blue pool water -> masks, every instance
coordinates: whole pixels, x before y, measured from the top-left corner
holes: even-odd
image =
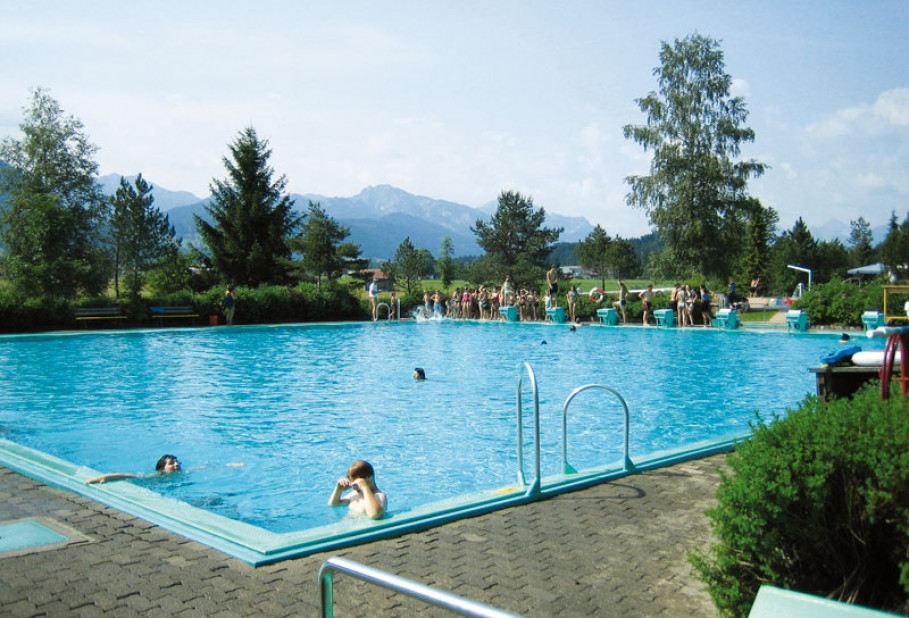
[[[587,326],[572,332],[565,325],[433,322],[420,323],[372,323],[157,330],[0,337],[0,437],[99,472],[149,473],[162,453],[178,454],[187,472],[137,481],[154,491],[274,532],[302,530],[338,521],[345,511],[324,506],[334,483],[354,458],[372,461],[393,514],[454,496],[516,484],[517,462],[515,418],[516,386],[524,361],[533,367],[539,385],[543,476],[560,473],[561,406],[574,388],[591,382],[612,386],[626,399],[631,415],[631,457],[746,432],[758,409],[766,418],[796,405],[816,387],[809,371],[824,354],[838,349],[837,335]],[[577,397],[569,411],[569,461],[579,471],[621,459],[621,406],[607,392],[590,390]],[[425,367],[428,379],[417,383],[411,377],[415,366]],[[882,349],[883,340],[861,341],[864,349]],[[531,438],[529,415],[525,414],[525,443]],[[525,381],[525,411],[531,406]]]

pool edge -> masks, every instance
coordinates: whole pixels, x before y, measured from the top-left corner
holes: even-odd
[[[84,480],[98,474],[91,469],[0,438],[0,465],[46,485],[69,491],[219,551],[253,566],[259,566],[317,553],[394,537],[506,508],[523,505],[632,475],[638,472],[670,466],[734,450],[737,443],[749,438],[751,434],[745,433],[651,454],[634,463],[630,469],[623,466],[605,466],[572,474],[546,477],[536,486],[500,488],[447,499],[418,507],[380,520],[352,519],[304,531],[277,533],[211,513],[185,503],[161,496],[131,483],[111,483],[103,485],[85,485]]]

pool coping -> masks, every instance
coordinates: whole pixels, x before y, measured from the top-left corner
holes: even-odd
[[[347,518],[339,522],[306,530],[278,533],[212,513],[178,500],[161,496],[144,487],[125,482],[86,485],[85,480],[99,475],[97,471],[0,438],[0,465],[47,485],[75,493],[210,547],[253,566],[258,566],[311,554],[398,536],[509,507],[518,506],[625,477],[640,471],[655,469],[734,450],[737,443],[749,438],[752,433],[748,432],[647,455],[626,465],[621,462],[574,473],[549,476],[524,485],[520,484],[458,496],[424,505],[374,521],[364,518]]]

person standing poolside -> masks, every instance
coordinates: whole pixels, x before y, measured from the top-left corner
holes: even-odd
[[[568,288],[567,297],[569,309],[569,314],[570,322],[573,323],[577,321],[576,312],[578,295],[577,286],[573,285]]]
[[[182,468],[176,456],[168,454],[164,454],[157,462],[155,468],[157,474],[169,474],[175,472],[179,472]],[[112,481],[133,478],[140,478],[140,475],[125,473],[110,473],[86,480],[84,484],[102,484],[108,481]]]
[[[547,282],[549,295],[553,298],[557,298],[558,288],[558,271],[554,263],[549,270],[546,275]]]
[[[652,309],[653,286],[651,285],[646,286],[646,289],[639,293],[639,297],[642,299],[643,309],[643,324],[646,326],[649,322],[649,316]]]
[[[236,300],[233,285],[228,285],[225,294],[223,301],[223,304],[226,322],[227,326],[232,326],[234,317]]]
[[[687,323],[687,316],[685,308],[687,297],[686,286],[680,285],[679,289],[676,295],[676,313],[679,326],[683,327],[690,324]]]
[[[375,322],[377,319],[377,311],[379,295],[378,285],[376,281],[375,275],[373,275],[368,285],[367,290],[372,309],[372,318]]]
[[[502,287],[502,301],[501,306],[511,306],[513,302],[513,285],[511,280],[510,275],[506,276],[506,277]]]
[[[626,323],[626,315],[625,308],[629,291],[627,287],[620,278],[618,281],[619,293],[619,300],[613,302],[613,307],[620,311],[622,316],[622,324]]]
[[[358,516],[365,515],[373,519],[378,519],[384,516],[387,506],[387,498],[384,492],[380,491],[375,484],[373,466],[367,462],[360,459],[351,464],[345,477],[338,480],[328,502],[328,506],[348,505],[350,515]]]
[[[393,290],[390,295],[389,306],[389,319],[393,320],[397,319],[397,299],[396,294]]]
[[[711,295],[704,284],[700,285],[701,308],[702,318],[704,327],[710,327],[712,318],[710,306]]]

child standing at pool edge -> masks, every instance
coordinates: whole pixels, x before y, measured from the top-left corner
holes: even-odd
[[[374,479],[374,470],[371,464],[362,460],[357,460],[351,464],[347,472],[347,476],[338,480],[333,491],[328,503],[329,506],[336,506],[347,503],[350,515],[365,515],[373,519],[378,519],[384,516],[388,499],[384,493],[377,488]],[[342,497],[345,491],[349,492]]]

